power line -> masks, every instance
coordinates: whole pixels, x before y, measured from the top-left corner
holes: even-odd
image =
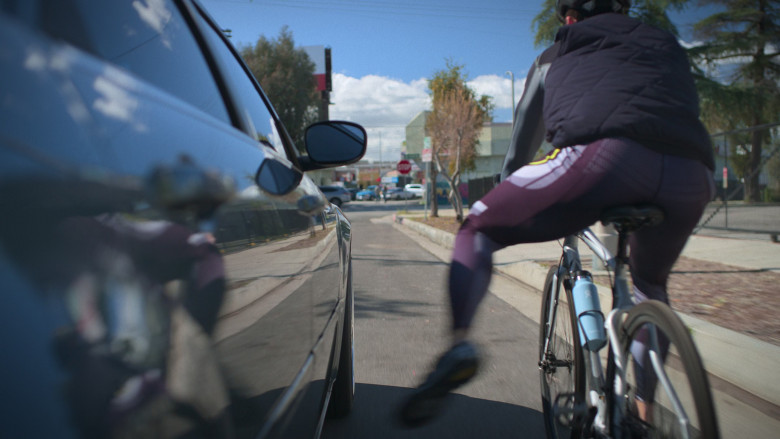
[[[414,17],[422,17],[434,19],[449,18],[476,20],[491,20],[514,21],[521,15],[535,15],[540,11],[522,8],[487,8],[470,6],[466,8],[460,8],[450,3],[444,3],[436,5],[425,5],[405,3],[378,2],[331,1],[333,0],[317,1],[307,0],[303,1],[289,0],[285,1],[268,0],[261,2],[254,2],[261,6],[270,6],[295,9],[320,10],[332,12],[342,12],[371,17],[382,18],[389,14]],[[238,2],[234,0],[211,0],[216,1],[249,4],[246,2]]]
[[[378,6],[392,9],[415,10],[424,10],[429,11],[435,14],[441,14],[443,10],[450,10],[459,6],[453,4],[451,0],[444,1],[437,4],[431,4],[429,0],[426,4],[382,1],[348,0],[335,1],[331,0],[286,0],[287,3],[317,4],[346,6],[351,5],[359,8],[372,7]],[[505,14],[509,11],[533,13],[538,13],[539,9],[505,7],[497,8],[489,8],[482,5],[475,7],[472,2],[467,4],[466,9],[468,13],[493,12],[500,14]]]
[[[272,9],[303,10],[319,13],[333,13],[358,19],[383,21],[398,25],[421,26],[421,20],[426,28],[455,30],[463,34],[493,35],[508,38],[522,38],[527,35],[524,27],[513,27],[511,32],[499,31],[502,27],[494,24],[499,23],[504,24],[514,22],[524,15],[534,15],[538,12],[529,9],[497,8],[477,8],[472,5],[468,7],[446,4],[435,6],[362,1],[357,3],[348,1],[337,2],[332,0],[318,1],[289,0],[285,1],[273,0],[258,1],[222,0],[208,0],[212,2],[255,5],[260,9],[265,6]]]

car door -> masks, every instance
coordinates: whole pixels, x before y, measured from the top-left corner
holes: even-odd
[[[340,210],[330,207],[318,188],[300,171],[352,163],[365,153],[365,130],[352,124],[319,124],[308,132],[307,153],[297,152],[261,90],[215,24],[191,0],[163,0],[152,3],[86,0],[59,2],[3,0],[0,60],[3,96],[0,147],[4,172],[0,174],[0,192],[4,207],[0,237],[0,282],[15,293],[3,296],[4,309],[22,311],[23,319],[3,319],[3,335],[27,353],[5,363],[11,372],[2,382],[17,408],[3,411],[3,421],[13,418],[20,437],[67,435],[71,428],[88,436],[164,437],[208,431],[210,437],[234,433],[264,437],[307,437],[317,430],[335,366],[332,353],[343,326],[351,228]],[[20,414],[36,412],[32,400],[44,407],[45,422],[30,422]]]
[[[117,261],[116,269],[135,279],[143,273],[157,280],[174,308],[170,322],[134,342],[168,348],[164,364],[138,366],[143,373],[115,379],[118,387],[77,379],[85,396],[94,385],[102,399],[132,383],[163,380],[177,406],[186,407],[187,429],[202,422],[218,425],[229,418],[241,433],[280,433],[291,424],[301,431],[314,432],[322,402],[303,404],[315,372],[314,344],[322,339],[323,323],[312,325],[315,305],[321,320],[331,321],[341,282],[335,214],[324,215],[325,200],[308,177],[280,194],[261,190],[254,180],[262,163],[271,162],[292,170],[298,160],[275,114],[216,27],[189,1],[156,2],[152,8],[136,3],[77,1],[45,4],[50,17],[65,13],[76,21],[54,21],[46,32],[71,44],[57,49],[50,59],[42,54],[32,60],[41,60],[54,76],[63,76],[72,116],[81,122],[102,158],[98,166],[76,167],[79,175],[102,177],[109,188],[89,211],[107,215],[89,219],[93,230],[121,236],[103,261]],[[139,395],[142,400],[124,408],[122,426],[105,426],[98,410],[80,419],[83,429],[127,428],[160,405]],[[293,414],[304,408],[314,414],[292,424]],[[121,204],[123,189],[134,194]],[[327,293],[326,303],[312,295]],[[202,253],[190,254],[192,248],[205,249]]]
[[[15,295],[3,297],[2,309],[21,312],[20,318],[5,319],[2,334],[20,348],[3,377],[3,396],[13,401],[14,410],[3,410],[3,433],[15,437],[171,437],[206,430],[217,436],[230,433],[231,389],[220,368],[211,339],[227,287],[224,247],[219,238],[223,212],[248,209],[258,212],[275,197],[259,193],[252,177],[263,162],[287,160],[237,129],[191,30],[173,2],[160,2],[154,12],[121,2],[27,2],[16,17],[2,16],[2,119],[15,124],[0,126],[0,153],[4,167],[0,187],[4,208],[0,252],[0,282]],[[181,81],[170,75],[170,62],[193,73]],[[263,217],[245,238],[278,218],[271,208],[270,220]],[[302,317],[302,344],[309,345],[308,317]],[[268,235],[287,234],[280,226]],[[187,86],[196,86],[199,93],[190,95]]]
[[[247,418],[238,417],[239,422],[248,427],[260,417],[265,417],[262,434],[287,437],[303,437],[312,435],[319,422],[328,382],[330,356],[337,326],[336,309],[343,299],[345,273],[343,233],[340,233],[338,213],[331,208],[310,178],[304,176],[294,192],[273,199],[275,212],[285,226],[284,235],[269,241],[263,250],[253,250],[264,255],[263,268],[274,267],[272,273],[284,282],[276,289],[264,294],[265,302],[261,310],[242,312],[256,320],[255,333],[244,335],[243,345],[239,336],[223,341],[217,332],[219,358],[227,370],[235,370],[230,356],[240,353],[242,364],[246,363],[246,356],[251,354],[270,369],[264,378],[251,367],[246,375],[253,381],[241,381],[241,385],[253,388],[250,399],[236,402],[243,410],[249,406]],[[252,120],[244,122],[260,143],[271,143],[277,153],[296,164],[306,149],[293,146],[266,98],[219,30],[198,5],[194,4],[191,10],[196,23],[211,51],[233,102],[240,108],[236,112]],[[259,333],[268,342],[266,346],[258,346]],[[228,259],[228,273],[234,264]],[[262,278],[264,286],[269,282],[269,278]],[[306,330],[309,343],[304,343]],[[264,131],[258,131],[263,126],[269,127]]]

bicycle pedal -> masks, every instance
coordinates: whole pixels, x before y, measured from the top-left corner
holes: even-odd
[[[568,428],[572,428],[577,425],[580,425],[589,413],[589,409],[585,401],[578,397],[576,393],[561,393],[556,396],[552,409],[555,418],[560,425]]]

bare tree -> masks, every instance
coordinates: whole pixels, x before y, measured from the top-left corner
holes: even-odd
[[[426,121],[426,129],[432,139],[433,159],[437,174],[441,174],[448,183],[449,187],[448,197],[454,207],[458,221],[463,221],[463,204],[459,189],[462,171],[473,169],[478,137],[483,124],[490,119],[492,104],[490,98],[485,95],[476,100],[475,94],[466,84],[466,77],[460,65],[455,65],[448,61],[446,70],[439,71],[429,83],[433,96],[433,109]],[[433,210],[437,207],[434,203],[432,213],[434,217],[439,213]]]
[[[445,94],[443,98],[434,104],[434,109],[430,117],[430,124],[434,147],[433,160],[439,173],[445,178],[450,187],[448,196],[456,212],[456,217],[459,222],[463,222],[463,202],[458,189],[461,182],[461,173],[466,163],[473,163],[476,152],[476,140],[482,126],[483,120],[478,105],[467,91],[459,87]]]

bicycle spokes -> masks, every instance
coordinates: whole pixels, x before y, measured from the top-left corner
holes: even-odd
[[[668,352],[668,342],[664,336],[663,340],[659,339],[657,328],[651,325],[646,325],[649,335],[648,355],[652,365],[653,370],[653,374],[661,385],[668,400],[676,415],[679,426],[679,430],[683,433],[682,437],[689,437],[687,433],[690,428],[690,419],[676,390],[665,370],[665,358]]]
[[[566,368],[570,373],[573,366],[573,358],[563,359],[557,359],[552,352],[548,352],[542,361],[540,361],[539,365],[545,372],[550,373],[555,373],[558,368]]]
[[[623,346],[630,366],[626,372],[626,392],[622,398],[624,418],[621,423],[623,432],[634,434],[638,431],[644,431],[643,437],[675,438],[688,439],[717,435],[717,425],[705,374],[694,345],[685,327],[663,304],[639,304],[626,319],[626,334]]]

